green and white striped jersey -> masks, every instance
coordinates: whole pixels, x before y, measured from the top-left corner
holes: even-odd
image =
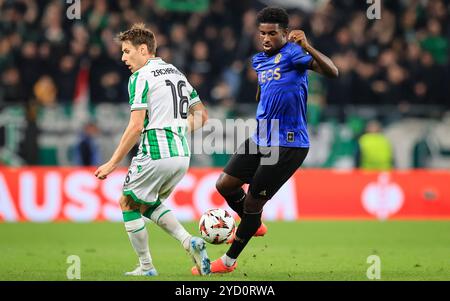
[[[131,110],[147,110],[144,126],[137,156],[149,156],[153,160],[178,156],[190,156],[190,150],[186,139],[187,123],[187,117],[189,113],[189,107],[201,101],[197,93],[187,80],[185,76],[174,66],[165,62],[160,58],[152,58],[141,68],[130,76],[128,87],[130,100]]]

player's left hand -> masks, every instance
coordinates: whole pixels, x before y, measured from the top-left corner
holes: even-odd
[[[107,177],[111,172],[115,170],[116,166],[116,165],[110,162],[108,162],[104,164],[97,169],[94,174],[98,179],[103,180],[107,178]]]
[[[310,45],[309,44],[308,42],[305,34],[304,31],[300,30],[293,30],[289,33],[288,38],[288,40],[295,43],[299,44],[302,48],[305,48]]]

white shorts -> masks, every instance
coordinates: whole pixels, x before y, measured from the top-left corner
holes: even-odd
[[[150,157],[134,157],[130,165],[123,187],[123,195],[132,197],[135,202],[151,206],[157,206],[167,198],[186,173],[189,167],[190,157],[183,157],[173,157],[155,160],[151,160]]]

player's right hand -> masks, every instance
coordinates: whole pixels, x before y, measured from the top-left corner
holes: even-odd
[[[309,45],[305,34],[304,31],[300,30],[293,30],[289,33],[288,38],[288,40],[295,43],[299,44],[302,48],[306,48]]]
[[[103,180],[107,178],[107,174],[108,176],[116,167],[115,165],[109,162],[108,162],[104,164],[97,169],[94,174],[98,179]]]

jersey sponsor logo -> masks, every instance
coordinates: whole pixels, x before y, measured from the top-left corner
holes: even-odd
[[[258,74],[259,76],[259,82],[263,84],[264,83],[274,80],[276,80],[276,81],[281,79],[281,75],[280,70],[281,70],[278,66],[278,68],[266,70],[267,71],[263,71]]]
[[[282,54],[280,53],[278,54],[277,54],[274,60],[274,63],[277,64],[279,63],[282,57]]]

